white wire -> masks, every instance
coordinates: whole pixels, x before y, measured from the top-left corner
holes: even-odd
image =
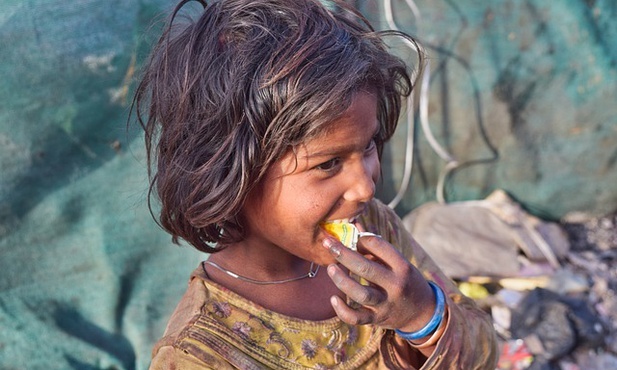
[[[436,187],[436,197],[438,202],[445,203],[445,181],[449,173],[455,169],[460,165],[458,161],[440,145],[433,135],[428,118],[428,108],[430,81],[430,62],[427,58],[427,62],[423,72],[420,93],[419,104],[420,122],[425,136],[430,146],[443,160],[447,162],[445,167],[440,173]],[[413,103],[412,94],[407,100],[408,109],[407,114],[408,131],[407,135],[405,161],[405,165],[403,177],[399,190],[394,198],[388,205],[393,208],[401,201],[409,185],[413,163],[414,132]],[[384,0],[384,14],[389,27],[394,30],[399,30],[393,15],[392,0]],[[404,0],[419,24],[421,23],[421,17],[419,9],[413,0]],[[410,40],[404,39],[405,43],[413,50],[417,53],[421,53],[417,45],[413,44]],[[416,71],[414,71],[414,80]]]
[[[397,206],[403,198],[408,188],[411,179],[411,175],[413,167],[414,137],[414,133],[415,129],[414,124],[415,118],[413,113],[414,111],[414,105],[413,94],[410,94],[406,101],[407,103],[407,130],[406,143],[405,162],[402,180],[397,193],[393,199],[388,204],[389,207],[393,208]],[[385,17],[390,29],[395,30],[399,30],[394,19],[391,0],[384,0]],[[410,0],[408,0],[408,6],[411,2],[410,10],[418,20],[420,16],[417,6]],[[417,49],[419,47],[403,37],[404,43],[419,55],[421,51]],[[417,74],[417,70],[414,70],[412,78],[415,79]]]
[[[410,0],[405,0],[412,13],[418,22],[420,22],[422,18],[421,19],[420,11],[415,2],[416,1]]]
[[[386,20],[390,29],[395,30],[399,30],[394,19],[393,15],[393,11],[392,4],[391,0],[384,0],[384,7]],[[412,13],[418,24],[422,21],[421,15],[419,9],[413,0],[405,0]]]
[[[437,142],[430,128],[428,117],[428,94],[430,86],[430,61],[427,60],[423,76],[422,75],[421,92],[421,97],[419,106],[420,122],[426,138],[433,150],[444,160],[448,162],[453,160],[452,156]]]
[[[385,16],[389,28],[393,30],[400,31],[400,28],[396,24],[394,18],[392,4],[391,0],[384,0],[384,4]],[[420,54],[422,52],[418,49],[418,45],[405,38],[403,40],[407,46],[408,46],[416,53]],[[419,20],[420,15],[415,5],[412,0],[406,0],[409,5],[410,2],[413,6],[412,12],[418,21],[418,24],[420,24]],[[415,12],[413,9],[416,9]],[[413,72],[416,73],[416,71]]]
[[[413,95],[411,95],[407,100],[407,131],[406,147],[404,171],[401,184],[395,197],[388,204],[389,207],[394,208],[402,200],[411,180],[411,174],[413,167],[414,136],[414,118],[413,109],[414,111]]]

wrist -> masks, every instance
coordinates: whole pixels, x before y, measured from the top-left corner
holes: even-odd
[[[437,343],[442,336],[446,328],[449,316],[449,310],[447,306],[446,307],[444,317],[439,326],[429,338],[423,341],[408,341],[414,348],[419,349],[423,349],[431,347],[437,344]]]
[[[443,291],[436,283],[430,281],[428,282],[434,294],[436,302],[435,305],[435,309],[432,316],[425,326],[416,331],[408,332],[397,329],[395,329],[396,334],[402,338],[409,341],[420,340],[436,332],[444,320],[446,310],[445,299],[445,295]]]

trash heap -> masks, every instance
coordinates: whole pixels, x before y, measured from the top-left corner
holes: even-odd
[[[457,282],[462,292],[473,299],[492,316],[495,328],[500,338],[501,350],[498,370],[596,370],[617,369],[617,267],[617,212],[605,217],[591,218],[581,214],[569,214],[559,223],[546,222],[529,214],[504,192],[498,189],[484,200],[443,204],[435,203],[425,204],[404,217],[404,224],[448,276]]]

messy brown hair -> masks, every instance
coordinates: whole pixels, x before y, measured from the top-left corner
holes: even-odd
[[[188,1],[184,0],[174,9],[168,25],[153,51],[137,88],[133,104],[138,120],[144,129],[151,183],[150,192],[157,194],[161,202],[160,225],[172,235],[174,243],[182,238],[201,251],[211,253],[244,237],[239,215],[248,193],[262,178],[269,167],[289,150],[321,133],[349,107],[354,94],[367,89],[377,97],[380,129],[376,139],[380,154],[383,145],[394,133],[401,108],[401,97],[411,93],[412,83],[406,64],[388,52],[383,40],[384,32],[375,32],[362,15],[341,1],[299,0],[221,0],[210,4],[200,1],[205,8],[197,19],[178,25],[178,15]]]

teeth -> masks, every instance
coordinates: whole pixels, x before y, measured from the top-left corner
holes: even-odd
[[[340,224],[349,223],[353,224],[355,222],[355,218],[345,218],[347,219],[330,220],[323,222],[326,223],[333,223]]]

